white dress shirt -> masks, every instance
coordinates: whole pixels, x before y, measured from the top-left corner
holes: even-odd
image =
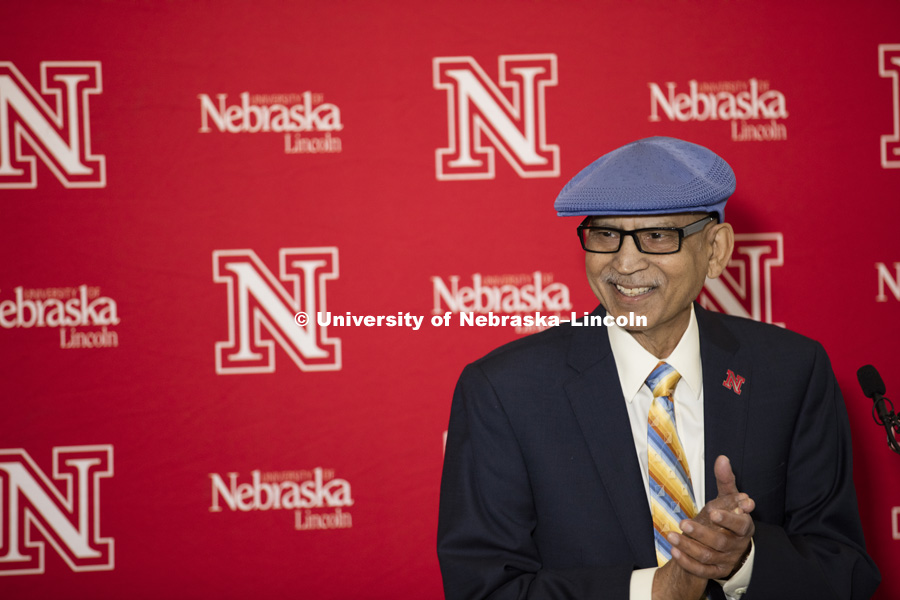
[[[700,357],[699,331],[692,306],[689,325],[673,352],[663,360],[674,368],[681,376],[673,395],[677,431],[686,455],[696,502],[699,508],[703,508],[705,495],[704,465],[705,461],[702,368]],[[608,327],[609,339],[629,417],[638,461],[641,467],[649,508],[650,502],[647,436],[648,416],[653,397],[652,393],[645,383],[646,379],[660,361],[637,342],[630,333],[612,324]],[[740,570],[729,581],[718,580],[729,600],[737,600],[745,593],[750,580],[755,551],[751,544],[750,556]],[[632,600],[651,600],[653,578],[657,567],[633,571],[629,596]]]

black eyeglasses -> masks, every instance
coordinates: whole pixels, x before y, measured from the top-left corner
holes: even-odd
[[[632,230],[624,230],[607,227],[587,225],[592,217],[587,217],[583,223],[576,228],[582,246],[585,251],[595,253],[615,253],[620,250],[625,236],[631,236],[639,252],[650,254],[671,254],[679,252],[684,238],[700,231],[711,221],[718,220],[716,216],[711,215],[684,227],[647,228]]]

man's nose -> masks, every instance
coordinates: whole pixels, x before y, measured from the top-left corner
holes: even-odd
[[[640,252],[632,235],[626,235],[622,241],[621,247],[615,255],[613,266],[621,273],[631,273],[637,271],[646,266],[646,255]]]

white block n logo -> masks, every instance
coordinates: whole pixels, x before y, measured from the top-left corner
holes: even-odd
[[[92,154],[89,109],[89,97],[102,92],[101,69],[99,62],[54,62],[46,61],[41,63],[41,94],[37,93],[11,62],[0,62],[0,188],[36,188],[35,156],[39,157],[66,188],[102,188],[106,186],[105,156]],[[53,98],[53,108],[46,102],[44,98]]]
[[[771,268],[783,266],[783,235],[779,233],[765,233],[761,234],[735,234],[735,245],[731,261],[718,279],[707,279],[698,299],[698,303],[705,308],[772,324],[784,325],[773,321],[771,294]]]
[[[327,337],[326,328],[316,324],[316,312],[326,312],[325,281],[338,278],[338,252],[336,247],[281,249],[279,253],[279,279],[287,285],[287,290],[251,249],[213,251],[213,281],[227,285],[228,307],[228,340],[217,342],[215,346],[217,374],[271,373],[275,371],[274,343],[278,343],[301,371],[320,371],[341,370],[340,339]],[[295,314],[302,311],[309,317],[301,327],[295,320]]]
[[[100,536],[100,479],[113,476],[113,450],[111,445],[60,447],[53,448],[53,479],[63,484],[61,489],[52,483],[24,449],[0,449],[0,576],[45,573],[45,542],[50,544],[72,571],[99,571],[112,570],[114,566],[114,539]]]
[[[499,59],[499,88],[472,57],[439,57],[433,59],[433,87],[447,92],[449,146],[436,150],[436,176],[438,180],[494,179],[495,175],[494,149],[499,151],[520,177],[558,177],[560,172],[559,147],[546,142],[546,120],[545,87],[557,85],[557,58],[555,54],[501,55]]]
[[[879,73],[881,77],[892,79],[892,99],[893,133],[881,135],[881,167],[886,168],[900,168],[900,75],[900,44],[880,44],[879,49]]]

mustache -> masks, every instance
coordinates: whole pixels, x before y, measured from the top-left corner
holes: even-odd
[[[640,287],[657,287],[662,283],[658,278],[649,279],[624,277],[616,273],[607,273],[601,277],[601,281],[615,285],[620,285],[624,287],[629,287],[633,288]]]

